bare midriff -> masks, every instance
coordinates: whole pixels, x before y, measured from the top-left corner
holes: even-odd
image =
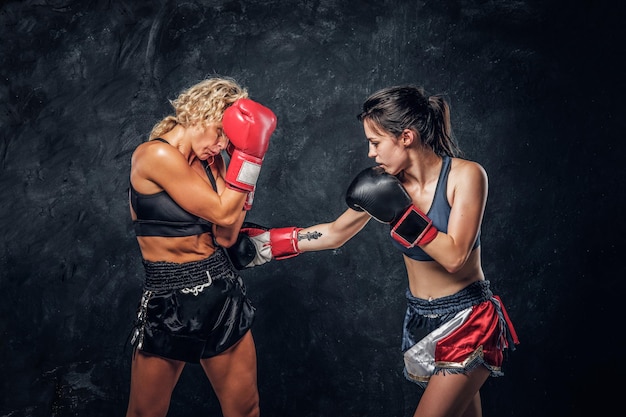
[[[451,295],[456,293],[475,281],[484,280],[484,275],[481,264],[480,257],[480,246],[472,251],[463,267],[458,271],[454,273],[450,273],[438,263],[434,261],[417,261],[404,256],[408,277],[410,291],[415,297],[423,299],[433,299]]]
[[[142,236],[137,238],[142,255],[145,260],[153,262],[162,261],[180,263],[196,261],[205,259],[215,252],[215,247],[211,233],[206,233],[199,235],[176,237]]]

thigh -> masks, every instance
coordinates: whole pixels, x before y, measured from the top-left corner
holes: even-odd
[[[132,362],[131,373],[130,395],[127,416],[165,416],[169,407],[170,400],[172,392],[177,382],[184,367],[185,363],[180,361],[171,360],[157,356],[145,354],[140,351],[135,351]]]
[[[224,352],[214,357],[203,359],[200,362],[211,383],[218,398],[225,417],[246,416],[254,416],[258,415],[259,400],[257,384],[257,363],[256,350],[251,331],[248,331],[239,342]]]
[[[424,416],[433,417],[481,417],[481,412],[479,390],[490,375],[489,371],[485,366],[480,366],[465,374],[437,373],[431,377],[418,405],[414,417],[420,417]]]

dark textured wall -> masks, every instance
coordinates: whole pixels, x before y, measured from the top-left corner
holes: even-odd
[[[185,87],[214,74],[233,76],[249,89],[251,97],[274,109],[279,121],[259,181],[255,204],[247,219],[270,226],[306,225],[331,220],[344,210],[343,192],[355,173],[371,164],[362,130],[355,117],[365,96],[381,87],[413,82],[450,98],[457,137],[468,158],[480,161],[490,176],[490,192],[483,229],[483,263],[488,278],[509,309],[523,344],[505,361],[505,377],[489,379],[483,390],[485,416],[567,416],[585,413],[600,415],[617,390],[608,386],[590,401],[582,394],[616,370],[621,358],[613,328],[626,274],[618,254],[624,230],[623,110],[624,82],[621,60],[624,13],[608,2],[502,1],[281,1],[123,1],[25,0],[0,3],[0,185],[2,192],[0,207],[0,416],[109,416],[125,414],[131,353],[126,343],[142,284],[142,267],[131,227],[126,199],[130,152],[145,139],[152,125],[171,110],[167,102]],[[368,417],[411,416],[419,397],[416,388],[401,377],[400,335],[406,282],[401,256],[390,248],[384,226],[373,222],[339,250],[307,254],[242,272],[259,315],[253,331],[258,345],[260,394],[264,416]],[[219,415],[217,402],[199,366],[187,366],[174,393],[170,416]]]

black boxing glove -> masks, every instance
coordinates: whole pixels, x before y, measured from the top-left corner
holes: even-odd
[[[358,211],[364,211],[380,222],[390,224],[391,228],[390,233],[393,238],[407,248],[417,245],[423,245],[432,241],[437,236],[438,231],[432,224],[432,220],[413,204],[412,200],[400,182],[396,177],[385,172],[383,168],[377,166],[363,170],[357,175],[349,186],[346,193],[346,202],[349,207]]]

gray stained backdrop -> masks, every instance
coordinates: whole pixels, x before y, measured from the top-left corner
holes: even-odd
[[[289,1],[279,0],[203,1],[25,0],[0,3],[0,186],[3,194],[0,204],[0,417],[122,416],[127,402],[131,351],[126,343],[142,287],[142,268],[128,213],[127,196],[130,155],[156,121],[171,111],[168,102],[182,89],[212,74],[233,76],[249,89],[251,97],[275,110],[279,122],[265,160],[249,220],[269,226],[308,225],[333,219],[345,209],[344,191],[355,174],[371,164],[362,130],[355,117],[365,97],[379,88],[408,82],[423,85],[429,92],[448,94],[456,136],[467,157],[482,163],[490,177],[490,191],[482,233],[485,274],[506,305],[523,343],[505,360],[505,377],[489,379],[483,390],[485,417],[601,415],[618,399],[617,388],[604,382],[622,363],[617,322],[626,274],[619,253],[624,235],[624,128],[623,7],[607,1],[353,1]],[[417,388],[403,379],[400,340],[406,282],[401,255],[390,247],[387,227],[374,221],[339,250],[311,253],[242,272],[258,314],[254,329],[258,350],[262,415],[274,417],[410,417],[419,399]],[[187,366],[174,393],[170,417],[197,415],[220,416],[217,401],[199,366]]]

